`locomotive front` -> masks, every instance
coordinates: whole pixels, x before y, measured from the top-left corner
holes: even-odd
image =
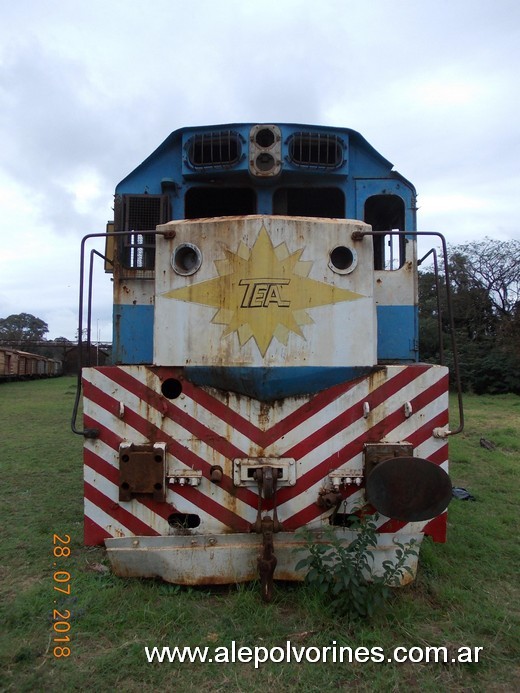
[[[107,267],[114,279],[114,365],[83,369],[85,431],[85,543],[105,545],[115,573],[122,576],[159,577],[178,584],[234,583],[261,577],[264,597],[269,598],[273,579],[300,580],[295,549],[304,542],[295,531],[305,526],[320,542],[327,526],[346,544],[355,537],[348,519],[366,505],[378,511],[377,571],[385,560],[395,560],[396,543],[420,542],[425,533],[444,542],[451,487],[447,474],[448,374],[446,367],[419,363],[417,349],[417,271],[414,188],[355,131],[308,126],[244,124],[177,130],[117,187],[114,225],[107,237]]]

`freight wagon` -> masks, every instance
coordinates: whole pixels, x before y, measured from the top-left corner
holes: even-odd
[[[62,362],[58,360],[7,347],[0,347],[0,381],[20,380],[40,378],[55,377],[62,374]]]
[[[105,268],[114,275],[114,326],[113,366],[83,368],[84,428],[72,428],[84,436],[85,540],[88,545],[105,545],[115,574],[123,576],[158,577],[177,584],[231,583],[261,578],[264,597],[269,598],[273,579],[300,580],[304,576],[295,569],[300,528],[306,528],[321,542],[327,527],[346,545],[357,535],[347,527],[360,508],[377,512],[376,570],[396,556],[396,543],[419,545],[425,534],[442,543],[446,538],[446,509],[452,495],[448,472],[448,437],[463,427],[450,425],[448,414],[448,368],[420,362],[418,351],[418,269],[415,188],[357,132],[348,129],[289,124],[235,124],[177,129],[115,188],[115,219],[107,226]],[[86,244],[100,233],[83,239],[82,269]],[[81,298],[79,334],[83,331]]]

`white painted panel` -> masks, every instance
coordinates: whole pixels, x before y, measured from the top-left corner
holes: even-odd
[[[359,221],[257,216],[184,222],[171,222],[159,228],[174,233],[174,238],[157,237],[156,296],[154,331],[154,361],[157,365],[274,366],[370,366],[376,364],[376,320],[374,298],[372,245],[370,241],[356,242],[351,240],[352,232],[366,226]],[[190,245],[199,249],[203,263],[197,271],[187,275],[176,273],[171,260]],[[339,247],[352,253],[352,265],[345,271],[335,271],[330,252]]]

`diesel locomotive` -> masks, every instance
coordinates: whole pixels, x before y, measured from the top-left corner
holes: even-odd
[[[377,513],[378,542],[375,552],[375,570],[395,558],[396,544],[418,546],[425,534],[442,543],[446,537],[446,509],[452,495],[448,469],[448,436],[458,430],[448,420],[448,368],[418,360],[418,268],[415,188],[359,134],[351,129],[292,124],[258,124],[248,123],[177,129],[115,188],[114,220],[107,225],[104,264],[113,279],[113,365],[82,368],[84,434],[85,543],[105,546],[114,572],[121,576],[157,577],[182,585],[232,583],[261,578],[263,595],[269,599],[273,579],[301,581],[296,550],[303,542],[297,530],[305,527],[319,543],[327,527],[347,544],[356,536],[348,520],[363,507]]]

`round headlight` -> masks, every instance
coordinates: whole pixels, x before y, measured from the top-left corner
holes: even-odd
[[[202,263],[202,252],[196,245],[189,243],[182,243],[173,252],[171,264],[175,272],[180,275],[187,276],[191,275],[198,271]]]
[[[344,246],[337,246],[330,252],[329,267],[335,272],[341,274],[347,274],[353,271],[357,265],[357,254],[354,249]]]

